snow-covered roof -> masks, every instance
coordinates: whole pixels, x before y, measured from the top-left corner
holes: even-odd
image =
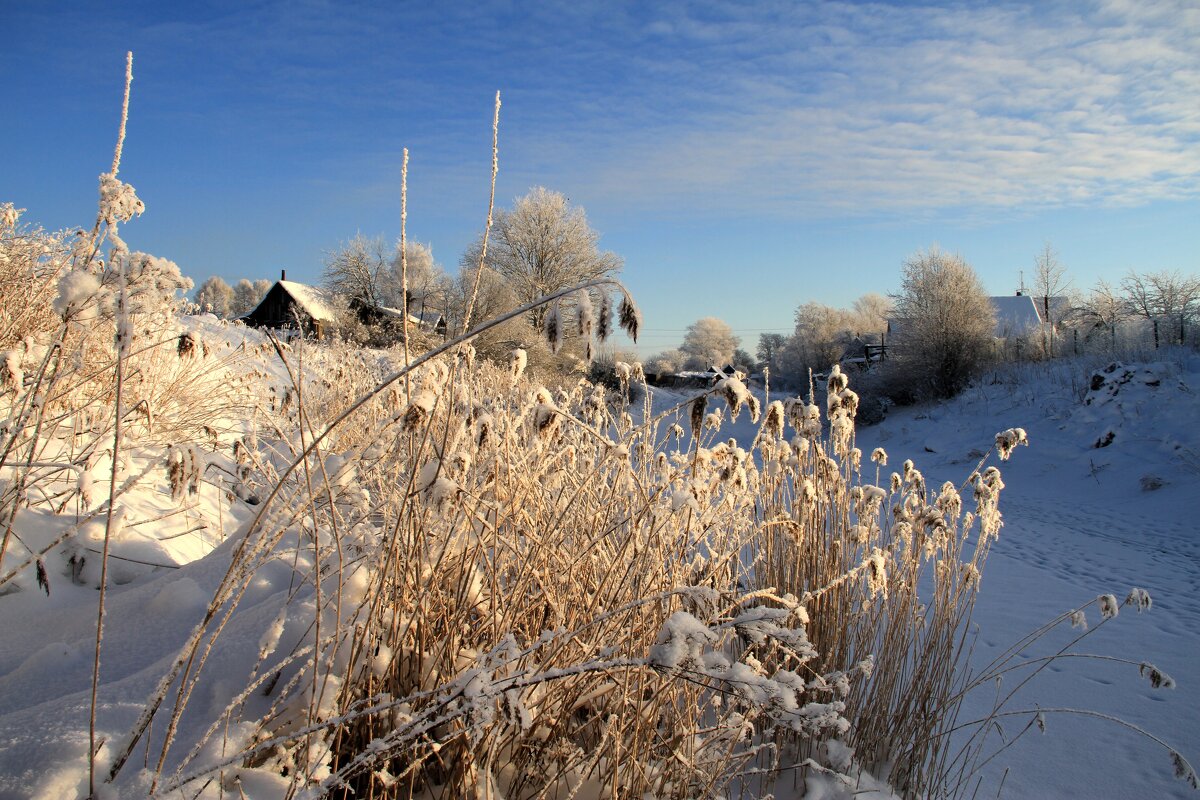
[[[438,311],[430,309],[426,309],[417,314],[410,314],[410,317],[425,325],[432,326],[436,325],[439,321],[443,319],[443,315]]]
[[[378,312],[382,315],[397,320],[403,320],[404,312],[400,309],[381,305],[379,306],[367,306]],[[409,318],[410,323],[417,320],[410,313]]]
[[[989,298],[995,312],[996,319],[995,336],[1001,338],[1021,336],[1041,326],[1041,317],[1033,297],[1028,295],[1014,295],[1012,296],[995,296]]]
[[[1069,296],[1051,296],[1049,299],[1049,308],[1051,320],[1060,320],[1071,310],[1071,304]]]
[[[332,299],[328,293],[321,289],[297,282],[280,279],[279,284],[303,309],[313,320],[331,322],[335,321],[336,317],[332,307]]]
[[[419,315],[411,312],[407,315],[409,324],[421,326],[435,326],[443,317],[439,312],[431,310],[424,310]],[[396,308],[384,306],[375,306],[374,308],[383,315],[396,320],[403,320],[404,316],[403,310]]]

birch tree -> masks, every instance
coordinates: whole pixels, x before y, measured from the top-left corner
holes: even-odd
[[[613,253],[598,249],[599,235],[590,227],[583,209],[571,206],[564,194],[536,186],[525,196],[517,199],[512,210],[498,210],[488,245],[485,266],[506,281],[519,303],[523,304],[556,290],[597,278],[614,275],[621,269],[622,260]],[[476,269],[480,263],[483,241],[481,235],[462,257],[463,269]],[[547,309],[540,307],[530,312],[529,321],[536,330],[541,328]]]

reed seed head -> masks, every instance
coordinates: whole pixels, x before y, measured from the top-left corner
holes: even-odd
[[[618,312],[618,323],[635,343],[637,340],[642,322],[641,313],[631,297],[627,292],[623,292]]]
[[[701,434],[705,418],[707,406],[708,398],[707,394],[702,394],[694,399],[689,406],[689,415],[692,434],[694,439],[698,440]]]
[[[596,320],[596,337],[598,341],[603,342],[611,335],[613,329],[612,327],[613,311],[611,294],[607,291],[601,291],[601,304]]]

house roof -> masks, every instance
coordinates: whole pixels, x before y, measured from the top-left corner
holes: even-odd
[[[381,305],[373,306],[366,306],[372,311],[377,312],[381,315],[399,321],[404,319],[404,312],[400,309]],[[414,316],[409,314],[409,321],[412,322],[416,321]]]
[[[1049,296],[1049,304],[1050,316],[1052,320],[1060,319],[1071,310],[1070,296]]]
[[[440,321],[444,319],[443,315],[438,311],[431,309],[423,309],[420,314],[410,314],[410,317],[417,320],[422,323],[430,326],[434,326]]]
[[[407,315],[409,324],[416,325],[435,326],[439,321],[443,320],[443,315],[437,311],[429,310],[424,310],[419,315],[411,312]],[[375,306],[374,309],[383,315],[392,319],[399,321],[404,319],[404,314],[403,310],[391,307],[383,306]]]
[[[996,320],[995,336],[1000,339],[1023,335],[1041,326],[1041,316],[1033,297],[1028,295],[1014,295],[1012,296],[995,296],[989,298],[995,312]]]
[[[335,321],[336,317],[332,307],[332,298],[324,290],[293,281],[281,280],[277,283],[284,289],[309,316],[318,321],[331,322]]]

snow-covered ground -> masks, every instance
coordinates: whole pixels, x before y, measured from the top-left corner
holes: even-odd
[[[894,410],[881,425],[859,429],[858,445],[865,451],[884,446],[895,464],[912,457],[933,487],[948,479],[962,484],[998,431],[1020,425],[1031,440],[1003,466],[1005,526],[989,560],[975,617],[979,635],[972,666],[979,669],[1031,630],[1105,592],[1123,598],[1136,585],[1152,595],[1154,607],[1140,614],[1127,607],[1074,650],[1135,661],[1135,665],[1075,657],[1054,662],[1009,702],[1007,709],[1079,709],[1107,714],[1160,736],[1194,763],[1200,760],[1200,728],[1191,721],[1200,693],[1200,525],[1196,522],[1200,479],[1200,356],[1175,353],[1167,360],[1115,368],[1092,383],[1090,368],[1065,362],[1009,370],[943,405]],[[97,592],[62,576],[65,563],[53,563],[49,598],[29,581],[0,599],[0,798],[73,796],[86,782],[87,719]],[[120,554],[168,567],[118,561],[119,584],[111,587],[101,677],[100,732],[125,732],[204,608],[229,563],[229,543],[221,541],[252,509],[231,499],[216,468],[212,484],[202,485],[189,513],[175,515],[151,542],[131,531]],[[1190,797],[1190,789],[1173,778],[1168,751],[1119,723],[1048,711],[1043,735],[1035,727],[985,767],[979,796],[1133,798]],[[293,565],[277,563],[265,568],[224,637],[248,645],[213,653],[224,661],[209,668],[192,702],[220,709],[252,670],[263,629],[269,629],[289,591]],[[199,323],[215,348],[234,351],[246,336],[253,368],[265,371],[272,362],[258,334],[209,322]],[[1080,633],[1065,621],[1032,646],[1030,657],[1052,655]],[[961,719],[965,722],[987,713],[997,688],[989,683],[968,700]],[[1154,690],[1137,671],[1141,661],[1151,662],[1176,680],[1178,688]],[[744,415],[721,432],[748,445],[756,429]],[[1013,738],[1032,717],[1003,718],[1003,737]],[[685,395],[659,391],[655,406],[664,407]],[[281,639],[298,641],[303,633],[286,625]],[[67,523],[45,520],[47,538]],[[282,386],[286,378],[277,370],[264,379]],[[1002,689],[1019,683],[1021,671],[1008,675]],[[180,731],[184,742],[198,738],[202,730]],[[154,508],[135,508],[140,518],[155,517]],[[1093,628],[1101,622],[1094,605],[1088,613]],[[992,730],[989,745],[1001,745],[1001,732]],[[126,471],[140,469],[136,453]]]
[[[112,537],[97,720],[100,760],[110,759],[114,739],[129,729],[171,661],[201,618],[229,566],[237,529],[252,516],[261,487],[241,483],[231,447],[236,439],[272,438],[272,431],[256,431],[254,407],[279,406],[291,383],[286,370],[264,333],[204,315],[181,318],[177,333],[188,332],[204,345],[203,368],[212,383],[234,388],[239,401],[216,414],[211,442],[196,449],[195,481],[173,500],[166,467],[170,454],[190,449],[150,443],[132,447],[119,472],[122,481],[139,476],[117,505],[133,523],[118,527]],[[88,795],[88,725],[101,548],[106,526],[103,512],[76,528],[76,515],[31,508],[20,512],[20,541],[11,543],[0,576],[5,577],[30,554],[67,535],[44,559],[48,589],[38,586],[32,566],[22,569],[0,591],[0,798],[68,798]],[[265,629],[282,635],[272,622],[288,602],[296,570],[306,565],[274,559],[263,567],[222,637],[234,645],[215,649],[206,676],[192,694],[205,711],[223,708],[249,680]],[[285,342],[280,345],[295,363],[303,361],[330,375],[347,352],[306,346],[303,355]],[[206,725],[183,720],[178,739],[198,742]],[[308,621],[300,621],[282,633],[285,646],[295,645]],[[352,355],[373,363],[387,360],[383,353],[365,350]],[[96,501],[108,494],[107,478],[92,489]],[[138,765],[156,755],[143,747],[133,756]],[[310,606],[291,608],[296,619],[313,614]],[[229,402],[221,391],[199,401]],[[90,473],[106,473],[110,462],[100,461]]]

